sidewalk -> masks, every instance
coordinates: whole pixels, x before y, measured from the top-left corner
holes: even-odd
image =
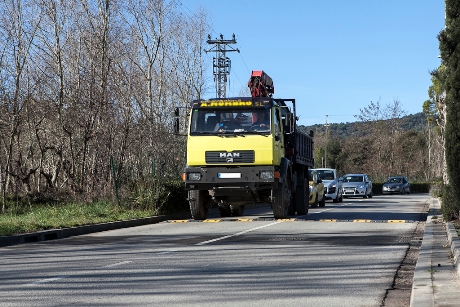
[[[441,205],[438,199],[432,198],[426,223],[426,227],[421,247],[414,274],[411,295],[411,307],[449,307],[460,306],[460,270],[459,266],[460,256],[460,240],[451,222],[443,222],[442,214],[440,210]]]

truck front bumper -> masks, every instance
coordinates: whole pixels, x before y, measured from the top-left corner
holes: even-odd
[[[252,190],[273,189],[278,187],[278,178],[276,178],[277,171],[274,166],[254,166],[246,167],[242,166],[240,167],[187,167],[185,171],[185,188],[188,190],[210,190],[222,188],[247,189]]]

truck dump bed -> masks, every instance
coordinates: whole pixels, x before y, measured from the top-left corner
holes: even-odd
[[[313,147],[313,141],[312,137],[308,135],[303,132],[297,130],[295,133],[295,154],[293,162],[308,166],[310,168],[314,166]]]

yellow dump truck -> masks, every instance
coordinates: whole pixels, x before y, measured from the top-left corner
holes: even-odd
[[[273,81],[262,71],[253,71],[249,83],[252,97],[223,98],[206,100],[194,100],[190,105],[187,138],[187,163],[183,176],[188,195],[191,213],[194,219],[203,220],[207,218],[208,209],[213,203],[217,205],[221,216],[241,216],[244,211],[244,204],[259,202],[271,203],[275,219],[283,219],[292,214],[304,215],[308,213],[309,200],[308,169],[313,167],[313,135],[304,133],[297,129],[297,122],[295,99],[277,99],[270,97],[273,90]]]

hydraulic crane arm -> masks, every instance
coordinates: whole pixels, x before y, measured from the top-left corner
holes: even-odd
[[[261,70],[259,71],[253,70],[250,79],[248,83],[248,87],[250,88],[252,98],[253,97],[271,97],[274,93],[274,89],[273,80],[265,73]]]

